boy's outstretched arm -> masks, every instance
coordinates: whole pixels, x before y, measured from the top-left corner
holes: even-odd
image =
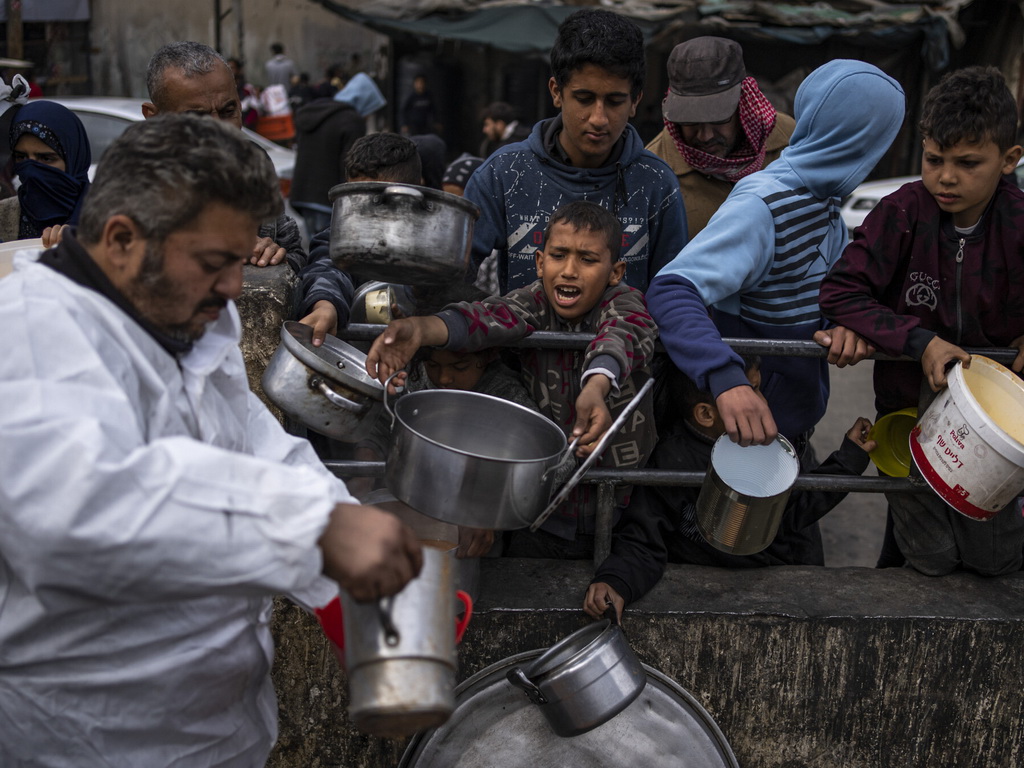
[[[576,401],[577,418],[572,433],[573,439],[579,436],[580,440],[576,455],[581,458],[588,456],[596,446],[595,444],[613,423],[606,401],[607,396],[611,390],[611,380],[604,374],[596,373],[587,377],[582,390]]]
[[[829,349],[827,362],[840,368],[850,365],[854,365],[875,353],[875,346],[853,331],[842,326],[836,326],[830,329],[816,331],[813,335],[813,340],[820,345]]]
[[[817,467],[808,473],[814,475],[845,475],[854,476],[861,475],[869,464],[869,453],[876,448],[876,442],[867,438],[873,423],[865,417],[859,417],[847,432],[839,449],[831,454]],[[792,519],[792,527],[796,530],[800,530],[815,523],[833,509],[847,496],[847,492],[802,490],[793,492],[787,505],[786,517]]]
[[[397,320],[390,322],[384,332],[375,339],[367,356],[366,363],[367,373],[384,383],[388,377],[404,368],[421,346],[437,346],[445,344],[448,339],[448,329],[443,320],[436,316],[419,316]]]

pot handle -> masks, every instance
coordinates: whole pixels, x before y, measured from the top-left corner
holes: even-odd
[[[417,204],[423,206],[425,201],[422,192],[410,186],[394,185],[386,187],[381,194],[382,202],[387,202],[394,198],[404,197],[410,198]]]
[[[565,454],[561,457],[557,463],[544,472],[541,478],[542,482],[546,482],[548,478],[552,473],[556,473],[568,462],[572,460],[574,452],[578,446],[580,438],[577,436],[570,442],[565,450]]]
[[[331,404],[358,415],[365,413],[370,407],[370,403],[359,404],[345,398],[332,390],[323,379],[314,376],[309,379],[309,386],[313,389],[318,389]]]
[[[543,705],[548,703],[546,698],[537,686],[528,678],[523,670],[519,667],[515,667],[507,672],[506,679],[514,686],[526,692],[527,696],[531,702],[537,705]]]
[[[388,390],[392,380],[403,371],[399,370],[394,372],[385,380],[383,388],[383,403],[386,411],[391,418],[391,428],[393,429],[395,424],[396,416],[390,405]]]
[[[621,428],[627,419],[654,385],[654,378],[650,377],[623,410],[600,439],[594,450],[584,461],[577,470],[552,499],[546,508],[529,527],[530,532],[536,532],[561,503],[565,501],[584,475],[597,461],[603,453],[612,436]]]
[[[385,642],[390,647],[396,647],[400,641],[400,635],[394,624],[391,614],[393,603],[393,597],[382,598],[378,602],[378,615],[381,626],[385,636]]]
[[[462,603],[464,607],[464,614],[462,620],[456,619],[456,644],[460,643],[471,618],[473,609],[473,601],[469,594],[461,590],[456,590],[456,599]]]

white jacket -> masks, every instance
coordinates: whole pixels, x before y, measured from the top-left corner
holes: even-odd
[[[249,389],[238,344],[241,323],[233,303],[179,363],[109,300],[40,264],[16,262],[16,271],[0,282],[0,751],[1,766],[263,766],[276,735],[276,703],[271,683],[270,595],[287,592],[317,606],[337,592],[322,576],[317,542],[335,502],[354,501],[341,482],[328,473],[307,443],[289,436]]]

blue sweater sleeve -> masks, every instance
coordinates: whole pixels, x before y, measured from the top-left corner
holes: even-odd
[[[650,227],[651,242],[649,252],[648,277],[651,279],[675,258],[688,243],[688,228],[683,199],[675,176],[666,169],[667,180],[670,184],[670,193],[663,198],[656,214],[658,222]]]
[[[471,175],[465,190],[465,198],[479,207],[481,212],[474,226],[473,240],[471,250],[471,261],[477,268],[495,248],[504,254],[507,244],[504,232],[506,217],[504,209],[504,194],[497,182],[496,176],[492,163],[487,162]]]
[[[348,324],[354,292],[352,281],[348,274],[335,266],[329,255],[329,240],[330,230],[326,229],[318,234],[311,240],[309,262],[299,273],[298,317],[303,317],[309,313],[317,302],[323,300],[330,301],[334,306],[337,313],[339,328]]]
[[[647,292],[648,307],[660,330],[660,337],[674,364],[694,381],[699,388],[710,390],[715,397],[727,390],[739,385],[749,385],[741,358],[725,343],[711,318],[697,289],[692,282],[674,272],[663,272],[654,278]]]

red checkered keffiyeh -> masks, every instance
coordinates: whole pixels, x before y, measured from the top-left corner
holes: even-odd
[[[747,141],[726,158],[720,158],[693,148],[684,143],[678,125],[666,119],[665,125],[677,148],[687,163],[700,172],[734,182],[763,168],[766,141],[774,127],[776,119],[776,110],[760,91],[754,78],[748,76],[741,82],[741,94],[738,105],[739,120]]]

